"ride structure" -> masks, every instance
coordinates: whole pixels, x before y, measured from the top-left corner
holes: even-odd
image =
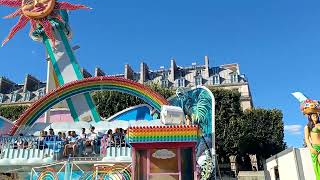
[[[191,179],[215,179],[215,143],[214,110],[215,104],[213,94],[204,87],[198,87],[191,89],[177,91],[177,95],[167,100],[149,88],[130,80],[112,77],[97,77],[84,79],[82,75],[69,41],[71,34],[66,10],[89,9],[88,7],[54,0],[0,0],[0,5],[19,8],[14,12],[4,18],[13,18],[19,16],[19,21],[12,29],[2,45],[6,44],[13,36],[30,21],[31,27],[30,35],[33,40],[43,42],[49,57],[49,65],[53,70],[48,72],[50,77],[54,80],[53,90],[30,106],[13,125],[7,123],[0,139],[0,172],[13,173],[21,179],[145,179],[149,180],[162,179]],[[146,102],[150,108],[150,112],[144,108],[129,108],[106,120],[101,119],[91,98],[90,91],[108,90],[126,93],[140,98]],[[88,144],[85,138],[77,141],[72,147],[78,147],[71,152],[70,145],[56,135],[43,136],[42,132],[55,130],[61,132],[75,131],[79,135],[81,128],[91,129],[91,135],[95,133],[97,138]],[[39,122],[40,117],[57,104],[66,101],[74,122]],[[150,119],[155,113],[161,114],[161,119]],[[143,114],[143,116],[132,116],[132,114]],[[112,129],[116,129],[114,133],[108,134]],[[137,117],[149,117],[143,119]],[[69,153],[69,157],[64,156]]]

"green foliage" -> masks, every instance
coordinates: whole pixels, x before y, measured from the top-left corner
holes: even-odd
[[[238,91],[232,90],[219,89],[209,88],[214,94],[216,101],[216,149],[219,156],[228,159],[228,155],[234,155],[257,154],[258,157],[267,158],[285,149],[286,147],[284,140],[284,127],[282,119],[282,112],[279,110],[254,109],[243,112],[241,108],[240,99],[241,95]]]
[[[205,151],[206,157],[205,162],[203,164],[200,168],[201,168],[201,173],[200,180],[207,180],[211,178],[213,174],[214,169],[213,168],[212,163],[213,165],[213,160],[209,151],[207,150]]]
[[[150,83],[144,84],[153,90],[157,92],[165,98],[167,99],[175,94],[175,90],[171,88],[165,88],[161,87],[159,83],[156,83],[152,82]]]
[[[102,117],[107,118],[129,107],[141,104],[145,104],[145,102],[139,98],[128,94],[114,91],[98,91],[93,93],[93,99],[96,105],[97,109],[97,110]],[[166,98],[168,98],[174,94],[174,91],[170,89],[164,88],[163,88],[157,84],[149,84],[148,86]]]
[[[235,90],[230,90],[215,88],[208,88],[211,90],[215,97],[216,104],[215,108],[216,126],[216,150],[220,157],[227,157],[231,154],[236,154],[238,150],[238,144],[239,140],[236,134],[240,127],[237,124],[237,118],[242,116],[242,111],[240,101],[241,94]]]
[[[19,118],[22,113],[29,107],[26,105],[12,105],[8,106],[0,106],[0,116],[2,116],[8,119],[13,121]]]
[[[93,93],[93,99],[96,105],[97,110],[102,117],[107,118],[129,107],[145,103],[140,99],[134,96],[127,94],[114,91],[98,91]]]
[[[285,149],[286,146],[283,140],[284,138],[284,126],[282,120],[283,116],[281,111],[276,109],[271,110],[261,109],[254,109],[245,111],[241,118],[238,118],[238,123],[241,128],[239,132],[239,153],[242,154],[247,153],[252,154],[256,154],[264,158],[267,158],[278,153],[279,152]]]

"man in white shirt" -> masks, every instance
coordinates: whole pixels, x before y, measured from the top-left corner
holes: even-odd
[[[91,145],[92,149],[92,154],[95,154],[95,147],[97,142],[96,142],[98,138],[98,134],[95,132],[95,128],[93,125],[90,129],[90,134],[89,132],[88,137],[85,144],[87,145],[85,146],[87,146]]]

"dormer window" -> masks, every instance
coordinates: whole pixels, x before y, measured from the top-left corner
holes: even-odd
[[[24,96],[24,101],[30,101],[31,93],[30,91],[27,91]]]
[[[45,90],[41,89],[39,91],[38,89],[39,96],[40,98],[44,96],[44,91]]]
[[[162,80],[164,80],[168,79],[168,74],[169,76],[168,72],[163,72],[162,76]]]
[[[218,67],[214,67],[213,69],[213,73],[214,75],[218,75],[220,71],[220,68]]]
[[[230,79],[231,83],[238,83],[238,74],[237,73],[233,73],[231,74],[230,75]]]
[[[197,76],[196,78],[195,76],[195,84],[196,86],[201,85],[202,85],[202,77],[201,76]]]
[[[11,97],[11,102],[16,102],[17,100],[17,93],[13,93]]]
[[[185,79],[183,78],[181,78],[177,80],[177,86],[180,87],[185,87]]]
[[[219,75],[215,75],[214,77],[213,75],[213,81],[214,85],[216,85],[220,84],[220,76]]]
[[[168,88],[169,86],[169,81],[167,80],[162,80],[161,82],[161,86],[164,88]]]
[[[201,71],[202,70],[198,69],[196,71],[196,76],[201,76]]]

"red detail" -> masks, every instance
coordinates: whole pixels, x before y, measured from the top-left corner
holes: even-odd
[[[20,7],[22,5],[22,1],[20,0],[0,0],[0,5],[11,7]]]
[[[54,11],[51,13],[51,16],[55,18],[61,22],[61,23],[65,23],[65,22],[60,14]]]
[[[66,10],[70,10],[85,9],[91,9],[88,7],[83,5],[77,4],[73,4],[66,2],[56,2],[56,6],[55,9]]]
[[[14,12],[4,17],[3,18],[7,19],[16,17],[17,16],[22,15],[22,11],[23,10],[19,9]]]
[[[19,19],[19,20],[16,25],[12,28],[9,34],[6,39],[2,42],[2,46],[4,46],[4,44],[5,44],[20,30],[24,27],[25,27],[27,23],[29,20],[30,19],[25,16],[21,16]]]
[[[55,37],[53,29],[51,25],[50,21],[45,18],[43,19],[38,21],[43,28],[45,32],[45,33],[52,42],[54,48],[55,46]]]
[[[197,143],[195,142],[157,142],[153,143],[130,143],[132,146],[133,147],[137,149],[142,149],[159,148],[171,148],[184,147],[182,148],[191,147],[195,147]]]
[[[35,20],[31,19],[30,21],[31,27],[30,29],[31,33],[35,30],[36,30],[37,26],[37,22]]]

